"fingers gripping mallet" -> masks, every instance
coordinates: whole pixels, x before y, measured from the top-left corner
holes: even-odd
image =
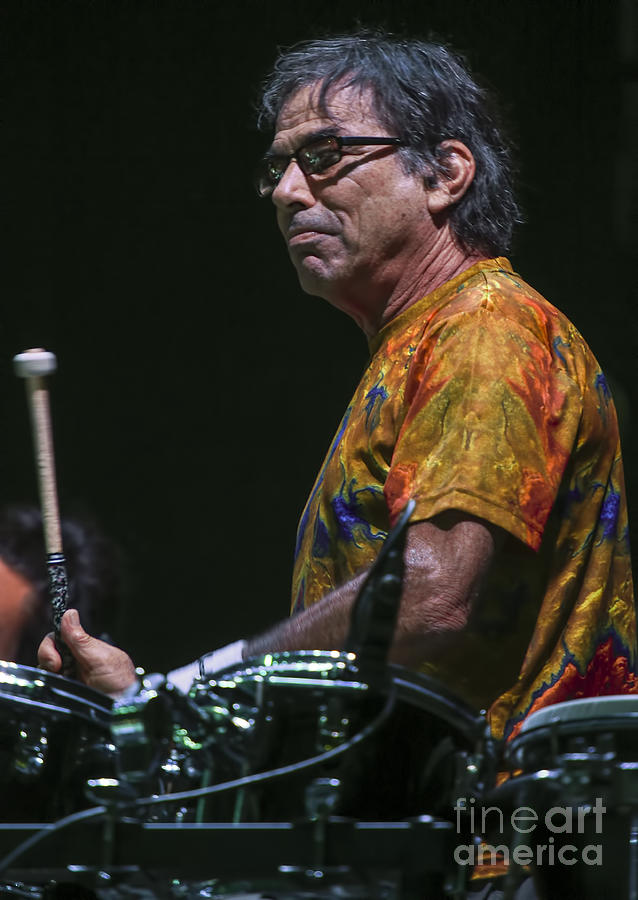
[[[48,570],[50,597],[53,610],[53,622],[56,641],[62,656],[64,674],[71,674],[73,667],[72,657],[60,637],[61,618],[67,607],[68,586],[65,557],[63,550],[56,483],[53,443],[48,390],[44,378],[57,370],[57,360],[53,353],[40,349],[31,349],[13,357],[14,369],[17,375],[25,379],[26,390],[31,419],[40,496]]]

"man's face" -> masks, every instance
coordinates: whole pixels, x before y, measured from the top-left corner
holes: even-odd
[[[325,173],[304,175],[295,160],[291,161],[272,195],[277,211],[277,220],[302,287],[308,293],[320,296],[352,315],[361,324],[383,310],[371,309],[386,303],[412,259],[423,253],[424,243],[432,239],[433,227],[426,203],[426,186],[422,176],[406,173],[399,158],[398,148],[390,146],[355,146],[344,148],[342,159]],[[284,106],[279,116],[271,151],[278,154],[292,154],[319,133],[331,132],[343,136],[373,136],[394,137],[373,113],[371,94],[358,88],[340,88],[329,95],[326,114],[320,114],[316,107],[317,85],[299,89]]]

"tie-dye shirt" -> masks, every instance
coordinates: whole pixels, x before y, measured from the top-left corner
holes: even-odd
[[[293,612],[308,607],[374,561],[390,527],[409,498],[416,500],[412,521],[426,520],[448,509],[460,510],[498,526],[507,534],[468,625],[444,660],[422,666],[424,672],[434,676],[478,708],[488,709],[494,736],[513,736],[528,713],[543,706],[575,697],[636,691],[635,619],[622,463],[616,414],[605,378],[585,341],[571,322],[515,274],[506,258],[480,262],[420,300],[388,323],[370,343],[371,359],[334,438],[303,513],[298,530],[293,581]]]

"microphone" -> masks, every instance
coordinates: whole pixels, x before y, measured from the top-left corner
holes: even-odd
[[[349,632],[345,644],[345,650],[356,654],[359,667],[379,669],[386,665],[395,629],[402,589],[404,569],[403,557],[408,523],[416,504],[414,500],[409,500],[386,539],[365,580],[355,600],[351,615]]]

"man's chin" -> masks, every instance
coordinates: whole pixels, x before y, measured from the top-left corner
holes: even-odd
[[[302,290],[309,295],[321,297],[328,300],[334,287],[333,279],[329,277],[325,267],[324,261],[316,257],[307,256],[302,259],[295,262],[295,267]]]

